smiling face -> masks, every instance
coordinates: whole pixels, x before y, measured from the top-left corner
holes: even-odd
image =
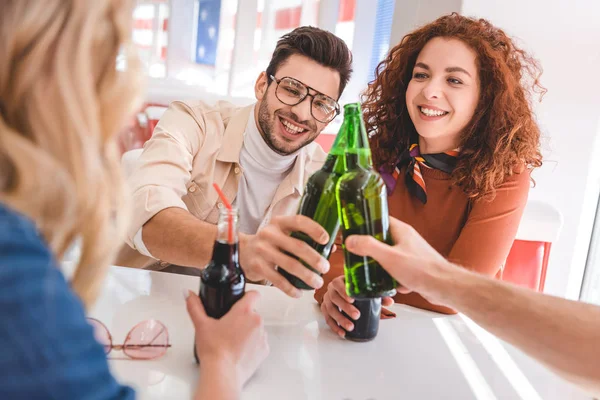
[[[276,97],[277,82],[269,79],[264,71],[259,77],[255,86],[255,92],[258,103],[255,109],[258,127],[266,143],[276,152],[283,155],[292,154],[313,141],[328,124],[316,120],[311,113],[311,96],[307,96],[303,101],[296,105],[290,106],[283,103]],[[309,58],[298,54],[293,54],[277,70],[274,75],[277,80],[286,77],[293,78],[315,90],[310,90],[310,94],[316,94],[317,91],[336,100],[339,96],[340,76],[336,70],[325,67]]]
[[[406,93],[406,103],[410,117],[419,135],[419,145],[422,153],[434,153],[446,151],[458,147],[461,133],[471,120],[477,107],[480,90],[478,69],[476,63],[476,53],[463,42],[457,39],[437,37],[430,40],[419,53]]]

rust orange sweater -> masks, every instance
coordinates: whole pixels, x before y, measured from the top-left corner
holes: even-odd
[[[470,201],[461,189],[453,185],[449,174],[436,169],[420,168],[426,184],[428,201],[425,205],[409,193],[404,182],[404,170],[401,171],[394,192],[388,196],[389,214],[394,217],[413,226],[437,251],[452,262],[474,271],[491,276],[498,274],[506,259],[514,240],[527,199],[530,185],[530,172],[526,171],[509,177],[496,191],[496,197],[492,200],[480,200]],[[397,294],[394,298],[396,302],[443,313],[455,313],[452,309],[431,304],[415,292],[407,295]],[[320,303],[326,291],[328,283],[334,278],[343,274],[343,253],[340,249],[330,257],[331,269],[324,277],[325,283],[323,287],[315,292],[315,298]]]

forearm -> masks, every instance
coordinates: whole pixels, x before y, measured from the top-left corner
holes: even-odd
[[[235,367],[231,367],[221,361],[216,360],[214,361],[201,361],[200,370],[200,377],[194,400],[236,400],[240,398],[241,392],[241,388]]]
[[[187,211],[180,208],[168,208],[158,213],[143,226],[142,237],[144,244],[150,253],[155,257],[173,264],[185,266],[202,267],[208,263],[211,257],[214,243],[217,233],[217,226],[200,220]]]
[[[440,313],[445,314],[456,314],[456,311],[454,309],[440,305],[430,303],[418,293],[413,292],[406,294],[398,293],[393,297],[395,303],[399,304],[403,304],[422,309],[426,310]]]
[[[533,291],[465,271],[457,269],[452,271],[452,275],[441,296],[444,303],[458,310],[493,334],[517,347],[546,365],[565,378],[592,391],[600,393],[600,307],[541,294]]]

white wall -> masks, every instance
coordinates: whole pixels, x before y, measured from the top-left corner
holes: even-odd
[[[320,0],[319,4],[318,19],[318,26],[323,29],[333,32],[335,31],[339,13],[340,4],[339,0]]]
[[[340,100],[341,104],[359,101],[359,94],[366,88],[369,76],[371,72],[368,60],[370,61],[375,31],[376,15],[377,10],[376,3],[372,0],[356,0],[355,19],[355,27],[360,27],[360,29],[355,28],[352,47],[353,63],[353,71],[352,76]]]
[[[460,12],[463,0],[396,0],[396,5],[394,11],[394,21],[390,37],[390,46],[392,47],[399,43],[405,35],[415,29],[436,19],[441,16],[454,12]]]
[[[168,48],[166,64],[167,64],[167,73],[174,77],[181,72],[182,68],[191,62],[192,52],[192,44],[195,40],[194,23],[194,0],[170,0],[170,12],[168,28]]]
[[[256,26],[257,0],[246,0],[242,1],[238,0],[235,30],[235,35],[231,67],[229,74],[229,84],[228,95],[237,94],[240,90],[247,93],[249,91],[244,89],[253,84],[258,76],[253,69],[247,67],[254,64],[254,39],[256,32]]]
[[[506,0],[499,2],[484,0],[463,0],[462,14],[486,18],[512,36],[520,38],[524,46],[540,60],[544,70],[542,81],[548,92],[537,111],[538,119],[544,133],[549,139],[545,145],[545,165],[534,174],[538,186],[530,192],[530,198],[543,200],[552,203],[563,213],[565,223],[559,239],[552,250],[546,285],[546,292],[573,298],[578,295],[588,250],[598,191],[600,175],[598,146],[600,113],[600,0]]]

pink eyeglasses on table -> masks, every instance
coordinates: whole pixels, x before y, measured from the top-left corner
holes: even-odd
[[[87,318],[88,322],[92,325],[96,339],[104,348],[106,354],[108,355],[112,349],[121,350],[129,357],[133,359],[154,359],[163,356],[171,345],[169,343],[168,329],[159,321],[153,319],[144,321],[139,323],[132,328],[127,335],[122,345],[113,344],[112,337],[108,329],[103,323],[96,319],[92,318]]]

